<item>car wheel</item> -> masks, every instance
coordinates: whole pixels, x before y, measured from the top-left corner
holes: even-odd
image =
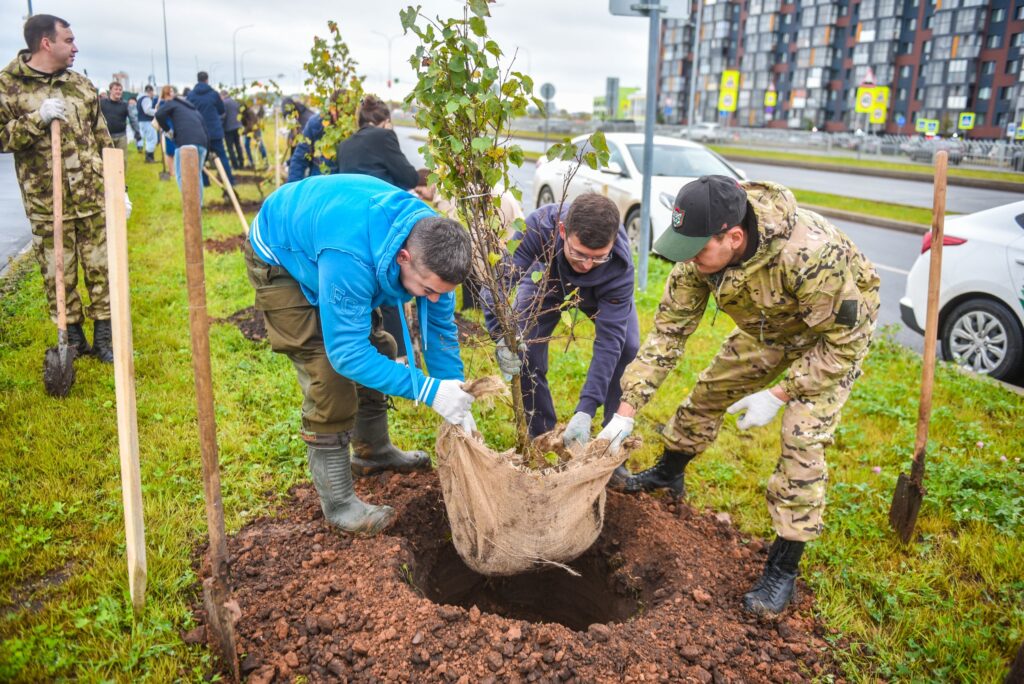
[[[941,337],[943,358],[978,373],[990,375],[1001,380],[1015,379],[1024,360],[1024,342],[1020,328],[1013,316],[1002,304],[986,299],[972,299],[957,305],[945,319]]]
[[[552,191],[549,187],[545,185],[540,190],[537,201],[537,207],[555,203],[556,200]]]
[[[631,247],[632,251],[635,253],[639,252],[640,246],[640,230],[642,213],[640,207],[635,207],[628,212],[624,223]]]

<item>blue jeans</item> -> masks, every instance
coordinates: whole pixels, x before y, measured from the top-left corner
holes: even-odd
[[[199,198],[200,206],[202,206],[202,170],[205,160],[207,152],[206,148],[199,146],[183,146],[186,147],[194,147],[198,152],[198,162],[199,174],[198,178],[199,194]],[[181,154],[174,154],[174,166],[176,179],[180,190],[182,185]],[[177,148],[179,150],[185,148]]]

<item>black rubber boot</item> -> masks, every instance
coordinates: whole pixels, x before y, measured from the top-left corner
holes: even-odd
[[[88,343],[81,323],[67,325],[68,341],[69,345],[75,352],[76,356],[80,357],[91,354],[92,350]]]
[[[145,155],[145,163],[156,163],[153,152],[146,152]]]
[[[743,596],[744,608],[749,612],[759,615],[779,615],[789,604],[795,595],[795,582],[799,573],[799,562],[805,546],[804,542],[792,541],[777,537],[770,551],[763,574],[757,581],[752,589]]]
[[[614,490],[621,491],[625,485],[626,482],[632,475],[624,464],[617,467],[613,472],[607,486]]]
[[[312,479],[319,496],[325,518],[332,524],[347,532],[372,536],[384,529],[394,519],[395,513],[392,507],[371,505],[360,500],[354,493],[350,460],[350,433],[334,434],[307,434],[303,436],[306,441]]]
[[[112,334],[111,323],[109,319],[108,320],[95,320],[94,327],[93,354],[101,361],[105,363],[113,363]]]
[[[422,451],[405,451],[398,448],[390,441],[386,404],[366,406],[361,404],[356,417],[352,441],[354,454],[351,460],[353,474],[363,477],[387,471],[402,473],[431,469],[430,455]]]
[[[628,478],[623,487],[623,492],[630,493],[648,492],[666,488],[674,498],[681,498],[685,496],[684,472],[686,465],[696,456],[683,452],[665,449],[662,455],[654,466]]]

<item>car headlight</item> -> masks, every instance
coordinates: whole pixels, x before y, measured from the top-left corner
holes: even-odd
[[[667,209],[672,210],[674,206],[675,197],[665,192],[659,193],[659,200],[662,205]]]

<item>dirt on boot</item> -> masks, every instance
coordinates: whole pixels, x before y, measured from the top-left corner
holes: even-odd
[[[802,682],[827,676],[844,681],[820,625],[812,617],[813,597],[803,585],[798,602],[776,620],[760,620],[744,613],[741,598],[761,573],[768,549],[764,541],[745,539],[714,515],[646,495],[609,494],[604,529],[595,546],[572,564],[580,578],[556,569],[504,578],[485,578],[471,572],[454,553],[436,473],[386,474],[358,481],[357,494],[371,503],[392,505],[399,512],[395,523],[378,537],[360,538],[336,531],[324,519],[312,485],[297,486],[275,516],[255,520],[230,539],[235,595],[243,613],[237,628],[243,672],[249,682],[330,681],[578,681]]]

